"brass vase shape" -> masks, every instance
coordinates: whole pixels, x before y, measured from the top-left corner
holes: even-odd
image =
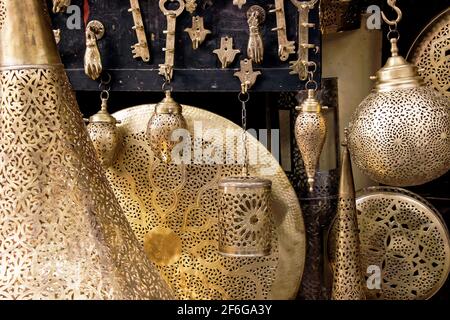
[[[0,299],[162,299],[173,298],[172,292],[146,257],[132,231],[110,187],[97,158],[59,56],[42,0],[0,0],[0,123]]]
[[[165,91],[165,98],[155,106],[155,111],[148,124],[146,135],[150,146],[154,152],[156,157],[165,163],[170,163],[172,160],[172,151],[173,149],[179,141],[172,140],[172,133],[178,129],[186,129],[187,125],[182,113],[182,106],[173,99],[170,91]]]
[[[327,130],[326,121],[322,113],[322,107],[315,96],[316,90],[308,89],[308,97],[301,105],[296,108],[299,112],[295,125],[295,137],[305,166],[305,170],[308,178],[309,190],[311,192],[313,191],[315,179],[316,171],[326,138]]]
[[[450,107],[448,99],[431,88],[424,85],[416,66],[410,64],[398,54],[397,39],[392,39],[392,55],[383,68],[379,70],[375,78],[377,82],[374,90],[360,105],[353,116],[349,128],[349,148],[354,162],[366,175],[376,182],[392,186],[411,186],[424,184],[437,178],[446,173],[450,168]]]
[[[87,127],[88,132],[97,153],[98,158],[104,169],[111,167],[116,161],[122,142],[121,136],[117,126],[118,122],[114,117],[110,115],[107,109],[107,99],[102,99],[101,110],[90,118]]]
[[[365,300],[364,277],[361,268],[359,231],[358,226],[355,195],[355,190],[350,156],[345,142],[342,158],[341,173],[339,191],[338,209],[336,219],[336,224],[338,227],[338,233],[336,239],[336,255],[335,266],[333,275],[332,300]]]

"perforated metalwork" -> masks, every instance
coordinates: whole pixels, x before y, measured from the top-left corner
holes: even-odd
[[[450,270],[450,238],[444,222],[437,211],[423,199],[416,195],[403,189],[383,187],[373,187],[360,192],[357,197],[358,221],[360,233],[362,269],[364,273],[369,266],[377,266],[381,271],[381,289],[366,290],[367,299],[407,300],[431,298],[445,282]],[[328,252],[332,266],[335,260],[335,242],[338,226],[334,223],[330,230]]]
[[[118,203],[98,162],[65,72],[62,66],[20,69],[0,69],[0,299],[161,299],[174,297],[168,287],[143,252]]]
[[[101,164],[105,168],[107,168],[114,164],[121,146],[121,138],[115,124],[109,123],[100,123],[90,123],[87,127],[88,132],[93,143],[95,149],[97,153],[98,158]]]
[[[411,89],[399,89],[388,92],[372,93],[363,101],[353,116],[349,128],[349,148],[354,162],[364,173],[377,182],[393,186],[408,186],[419,185],[434,180],[448,171],[450,167],[450,117],[449,100],[428,87],[422,87]]]
[[[145,105],[128,109],[114,114],[115,119],[122,120],[121,129],[124,139],[124,148],[114,166],[108,170],[107,175],[116,195],[125,211],[129,221],[139,240],[144,244],[148,234],[152,235],[157,231],[173,238],[181,238],[181,253],[179,258],[177,248],[160,246],[159,250],[151,249],[151,255],[157,252],[160,257],[165,257],[158,266],[161,273],[181,299],[287,299],[295,297],[303,270],[305,255],[305,240],[303,220],[296,195],[284,173],[276,161],[265,148],[260,154],[260,165],[250,167],[250,174],[264,177],[272,180],[272,199],[274,226],[271,238],[271,256],[255,258],[233,258],[220,255],[218,249],[219,230],[218,225],[219,192],[218,183],[221,178],[241,175],[241,165],[222,165],[192,164],[180,166],[173,164],[164,164],[155,158],[145,136],[146,125],[154,110],[154,105]],[[183,106],[183,112],[190,132],[198,136],[202,133],[194,130],[194,121],[201,121],[204,130],[215,129],[215,136],[224,136],[227,129],[239,129],[239,127],[227,120],[214,114],[191,107]],[[260,145],[253,137],[248,136],[250,150]],[[217,148],[221,140],[212,139],[204,144]],[[268,167],[273,168],[273,175],[266,176],[259,170]],[[177,246],[178,241],[171,241]]]
[[[2,28],[6,18],[6,7],[4,1],[5,0],[0,0],[0,29]]]

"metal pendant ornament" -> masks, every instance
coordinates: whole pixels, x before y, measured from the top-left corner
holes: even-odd
[[[241,176],[225,178],[219,181],[218,185],[219,189],[219,251],[223,256],[238,257],[259,257],[271,255],[272,231],[271,208],[271,193],[272,183],[270,180],[252,176],[249,175],[248,145],[247,136],[247,112],[246,105],[250,97],[248,91],[254,83],[249,81],[241,81],[241,91],[239,95],[239,99],[242,107],[242,127],[243,167]]]
[[[411,186],[424,184],[437,178],[446,173],[450,168],[450,108],[448,99],[431,88],[424,85],[416,66],[409,64],[398,52],[397,44],[399,37],[397,26],[402,17],[402,13],[393,0],[388,0],[388,4],[397,12],[398,18],[394,21],[389,21],[383,13],[383,18],[390,26],[389,36],[392,55],[388,60],[386,64],[373,79],[377,81],[374,91],[361,103],[352,118],[349,128],[349,149],[355,163],[365,174],[378,183],[394,186]]]
[[[327,129],[326,120],[322,112],[322,107],[316,96],[317,84],[313,79],[313,73],[310,71],[309,80],[306,85],[306,88],[308,92],[308,97],[301,105],[296,108],[299,112],[295,125],[295,137],[304,163],[305,169],[308,178],[309,190],[311,193],[314,188],[315,177],[317,168],[325,142],[327,133]],[[314,85],[315,89],[308,89],[310,84]]]
[[[101,56],[98,45],[98,40],[102,39],[104,35],[105,31],[105,27],[101,22],[96,20],[92,20],[87,24],[85,33],[86,39],[86,49],[84,57],[84,66],[86,75],[93,80],[97,80],[101,76],[103,69],[102,61]]]
[[[116,124],[121,124],[107,110],[108,107],[109,93],[108,89],[101,92],[101,110],[97,113],[89,118],[87,128],[88,132],[93,144],[102,167],[106,169],[110,167],[115,163],[122,145],[122,139]]]
[[[247,52],[248,58],[252,60],[255,64],[260,64],[263,62],[264,54],[264,45],[260,27],[265,21],[266,17],[265,11],[262,7],[257,5],[253,5],[247,12],[247,16],[249,28],[249,39],[247,48]]]

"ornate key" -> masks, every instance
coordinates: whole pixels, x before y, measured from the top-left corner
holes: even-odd
[[[150,59],[150,55],[148,43],[145,31],[142,17],[139,2],[139,0],[130,0],[131,8],[127,11],[132,12],[134,23],[133,29],[136,33],[138,41],[138,43],[132,46],[133,58],[138,59],[136,58],[141,58],[144,62],[148,62]]]
[[[186,28],[185,30],[189,35],[193,45],[193,49],[196,50],[204,41],[207,35],[211,33],[211,31],[204,28],[204,21],[203,17],[197,16],[193,16],[192,19],[192,27],[190,28]]]
[[[314,28],[316,24],[312,23],[309,23],[309,13],[314,7],[318,1],[318,0],[301,1],[297,0],[290,0],[298,9],[299,13],[299,24],[298,29],[299,41],[297,53],[298,57],[296,61],[290,62],[291,66],[291,70],[290,74],[298,74],[301,81],[302,80],[306,80],[308,77],[308,67],[313,64],[309,60],[309,49],[314,49],[315,45],[309,43],[309,29]]]
[[[278,53],[281,61],[286,61],[289,57],[289,55],[295,53],[295,41],[288,41],[287,37],[286,22],[284,6],[284,0],[275,0],[275,9],[268,11],[271,13],[276,13],[277,27],[272,29],[272,31],[277,31],[278,37],[279,50]]]
[[[173,74],[173,70],[175,58],[175,40],[176,22],[176,18],[183,12],[185,8],[185,4],[183,0],[160,0],[159,5],[160,9],[167,18],[167,28],[164,32],[166,35],[166,47],[162,49],[165,53],[165,63],[159,65],[159,74],[165,77],[166,81],[170,82],[172,78]],[[171,2],[178,2],[179,6],[176,10],[170,10],[165,7],[166,3],[170,1]]]

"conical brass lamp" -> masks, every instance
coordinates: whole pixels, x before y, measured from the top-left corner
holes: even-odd
[[[169,299],[174,296],[153,265],[146,258],[109,186],[86,130],[72,90],[60,60],[48,19],[44,13],[44,0],[0,0],[0,228],[0,299]]]
[[[354,181],[349,152],[347,148],[347,143],[345,141],[342,158],[338,210],[336,217],[337,221],[338,231],[336,238],[336,254],[334,271],[333,275],[332,300],[365,300],[364,281],[364,277],[361,268],[359,232],[357,218]]]
[[[446,173],[450,168],[450,105],[448,99],[431,88],[424,85],[416,66],[410,64],[399,54],[397,44],[399,37],[396,27],[401,18],[401,11],[395,4],[395,0],[388,0],[388,4],[394,8],[399,15],[396,21],[388,21],[383,14],[384,21],[391,26],[390,36],[394,34],[398,36],[390,39],[392,56],[388,60],[386,65],[372,78],[377,81],[374,90],[360,105],[353,116],[349,128],[349,148],[354,162],[361,170],[373,180],[383,184],[402,187],[407,186],[421,185],[437,178]]]

